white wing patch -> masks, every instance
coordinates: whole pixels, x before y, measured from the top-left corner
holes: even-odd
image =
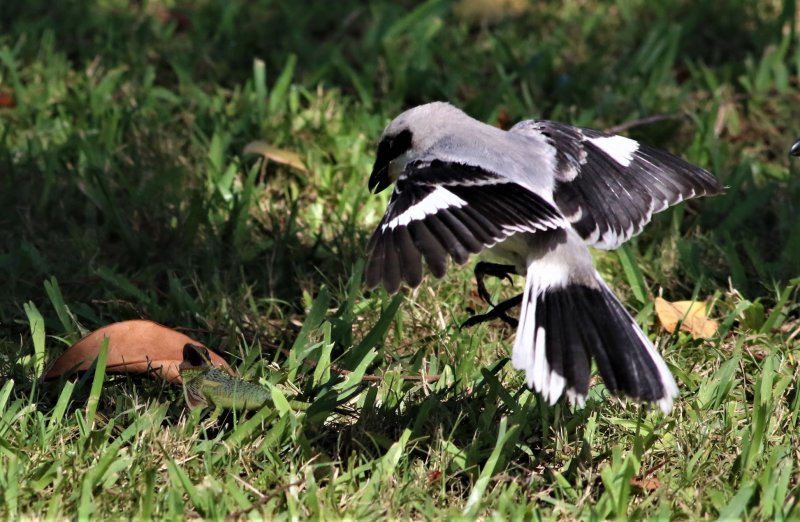
[[[407,225],[412,221],[424,219],[427,216],[435,213],[440,210],[453,207],[463,207],[468,203],[445,188],[438,186],[429,194],[424,198],[407,209],[401,214],[382,226],[382,230],[393,229],[399,226],[403,226]]]
[[[619,164],[624,167],[628,167],[633,160],[633,156],[639,148],[639,144],[637,141],[621,136],[616,135],[607,137],[588,138],[587,140],[599,148]]]

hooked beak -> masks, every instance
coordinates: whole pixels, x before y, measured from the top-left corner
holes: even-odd
[[[391,185],[392,181],[390,179],[388,171],[388,163],[380,164],[376,161],[371,174],[368,185],[371,192],[376,194],[379,193]]]
[[[800,140],[799,140],[791,147],[790,151],[790,155],[795,156],[800,156]]]
[[[383,137],[378,147],[376,158],[370,178],[368,186],[371,191],[376,194],[382,191],[388,187],[396,180],[396,176],[392,176],[390,170],[390,164],[400,156],[408,151],[412,143],[412,136],[410,131],[404,130],[396,135]]]

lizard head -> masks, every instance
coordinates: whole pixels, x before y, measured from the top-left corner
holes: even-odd
[[[197,387],[197,383],[208,370],[213,367],[210,360],[208,349],[202,346],[186,343],[183,349],[183,360],[179,366],[179,372],[182,378],[185,397],[186,401],[190,408],[194,408],[200,406],[207,406],[208,402],[204,396]]]
[[[204,367],[211,366],[211,360],[208,349],[203,346],[186,343],[183,348],[183,360],[180,366],[181,369],[193,367]]]

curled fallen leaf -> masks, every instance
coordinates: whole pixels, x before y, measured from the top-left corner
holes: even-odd
[[[145,320],[131,320],[108,325],[92,332],[73,345],[49,366],[42,378],[46,381],[75,372],[87,370],[98,355],[105,337],[109,338],[108,358],[106,372],[111,373],[152,373],[171,383],[178,384],[182,382],[179,372],[179,366],[183,360],[183,348],[188,343],[202,346],[202,344],[181,333],[154,322]],[[217,354],[208,350],[212,363],[231,372],[229,365]]]
[[[300,157],[297,153],[275,147],[265,142],[256,140],[249,143],[244,149],[244,154],[259,154],[267,159],[293,168],[306,173],[307,169]]]
[[[645,491],[655,491],[661,487],[661,481],[657,478],[632,478],[629,483],[636,488]]]
[[[692,301],[686,301],[670,302],[658,296],[655,300],[655,309],[657,317],[662,325],[669,333],[673,333],[680,322],[681,330],[690,333],[694,339],[713,337],[719,327],[718,322],[707,317],[707,307],[704,302]]]

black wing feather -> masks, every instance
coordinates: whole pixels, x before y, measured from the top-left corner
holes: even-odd
[[[447,266],[447,252],[444,247],[432,233],[426,224],[422,220],[411,221],[408,227],[415,246],[423,255],[428,266],[433,275],[438,278],[444,276]],[[374,263],[378,265],[382,261],[376,259]],[[374,236],[379,239],[380,235],[376,233]]]
[[[435,160],[428,162],[411,162],[398,180],[384,216],[369,242],[366,282],[370,288],[382,283],[388,291],[395,292],[399,287],[401,279],[414,288],[421,280],[421,256],[435,277],[442,277],[446,271],[448,257],[458,264],[466,263],[469,257],[517,232],[533,232],[561,228],[566,225],[560,212],[550,203],[534,192],[500,175],[475,166]]]
[[[403,280],[412,287],[418,286],[422,279],[422,270],[421,253],[415,246],[410,233],[407,227],[403,227],[401,230],[397,230],[394,236],[395,249],[399,255],[400,267]]]
[[[529,135],[537,134],[555,148],[556,163],[554,201],[563,214],[587,243],[598,248],[613,249],[640,232],[654,214],[686,199],[720,193],[725,189],[710,173],[671,154],[639,143],[630,152],[630,161],[623,165],[594,140],[616,136],[595,130],[579,128],[552,121],[526,121],[519,124],[510,131]]]

